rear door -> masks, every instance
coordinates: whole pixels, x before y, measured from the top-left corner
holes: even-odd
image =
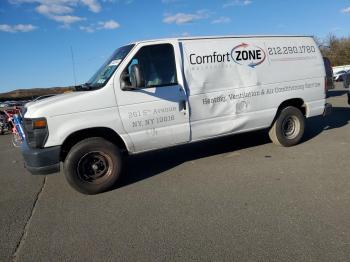
[[[126,90],[124,91],[120,89],[120,80],[121,76],[119,74],[119,81],[115,81],[119,87],[117,98],[120,114],[124,128],[130,137],[134,145],[135,152],[143,151],[165,147],[172,145],[184,143],[189,141],[190,133],[187,95],[183,83],[181,68],[181,61],[179,58],[179,50],[177,42],[170,42],[157,44],[138,44],[130,57],[124,64],[123,73],[129,73],[132,64],[139,64],[145,81],[144,87],[136,90]]]

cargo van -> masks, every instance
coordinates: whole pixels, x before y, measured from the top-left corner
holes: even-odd
[[[21,148],[27,169],[33,174],[46,174],[59,172],[61,162],[64,173],[70,185],[82,193],[93,194],[105,191],[119,180],[123,164],[123,156],[234,134],[267,128],[271,139],[277,145],[288,147],[298,144],[303,137],[306,118],[330,113],[331,105],[326,104],[326,74],[323,58],[313,38],[308,36],[225,36],[216,37],[176,38],[135,42],[118,48],[86,84],[80,86],[76,92],[54,96],[34,103],[27,107],[22,120],[25,139]]]

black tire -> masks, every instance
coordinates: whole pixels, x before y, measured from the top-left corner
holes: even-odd
[[[72,147],[67,156],[64,162],[64,171],[66,179],[71,186],[78,191],[84,194],[95,194],[103,192],[111,188],[116,183],[120,176],[122,167],[122,157],[120,151],[116,145],[102,138],[96,137],[88,138],[81,141]]]
[[[1,126],[0,128],[0,135],[3,135],[4,134],[4,130]]]
[[[279,111],[277,116],[274,122],[269,131],[269,136],[273,143],[281,146],[288,147],[293,146],[299,143],[303,136],[305,128],[305,117],[299,109],[292,106],[289,106]]]

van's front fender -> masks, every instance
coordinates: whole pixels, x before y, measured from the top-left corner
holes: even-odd
[[[121,121],[119,117],[118,107],[111,107],[107,108],[64,115],[53,116],[47,119],[48,125],[49,135],[44,147],[48,147],[62,145],[67,138],[72,134],[81,130],[99,127],[108,128],[114,131],[121,137],[124,142],[126,147],[129,152],[134,152],[134,147],[129,137],[125,132]]]

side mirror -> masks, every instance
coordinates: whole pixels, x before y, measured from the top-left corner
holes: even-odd
[[[134,89],[140,88],[145,86],[145,81],[143,77],[141,69],[139,64],[133,64],[130,69],[130,78],[131,88]]]

